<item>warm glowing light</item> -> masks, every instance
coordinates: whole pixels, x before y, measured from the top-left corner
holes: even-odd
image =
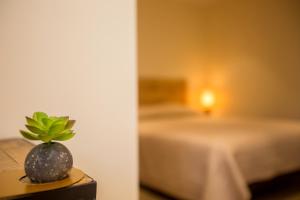
[[[209,113],[215,104],[215,97],[214,93],[210,90],[206,90],[202,92],[200,99],[201,105],[204,109],[204,111]]]

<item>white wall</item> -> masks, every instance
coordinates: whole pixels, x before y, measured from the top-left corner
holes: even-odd
[[[25,122],[24,116],[29,115],[35,111],[44,111],[54,115],[68,115],[77,120],[76,126],[77,136],[66,144],[72,152],[76,165],[98,181],[98,198],[108,200],[115,200],[120,199],[133,200],[137,199],[137,145],[136,122],[136,84],[135,41],[135,0],[43,0],[29,0],[25,1],[13,0],[0,0],[0,87],[1,95],[0,114],[1,128],[0,137],[19,137],[18,129],[23,128]]]

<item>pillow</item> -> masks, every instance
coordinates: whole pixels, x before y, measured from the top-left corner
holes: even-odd
[[[190,116],[198,114],[197,112],[192,109],[181,105],[173,104],[159,104],[161,105],[142,106],[139,109],[139,119],[155,119],[168,118],[181,117]]]

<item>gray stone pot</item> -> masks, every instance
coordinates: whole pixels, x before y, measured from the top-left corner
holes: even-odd
[[[28,177],[32,182],[39,183],[43,183],[55,181],[63,179],[67,177],[69,172],[72,167],[73,163],[73,159],[71,154],[69,150],[63,145],[59,143],[53,142],[51,143],[45,143],[35,146],[28,154],[25,160],[25,172]]]

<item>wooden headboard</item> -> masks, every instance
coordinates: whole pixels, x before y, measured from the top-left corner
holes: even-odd
[[[168,79],[146,78],[140,78],[139,81],[139,105],[148,105],[159,104],[168,103],[185,104],[186,102],[186,92],[187,92],[185,80],[181,79]]]

